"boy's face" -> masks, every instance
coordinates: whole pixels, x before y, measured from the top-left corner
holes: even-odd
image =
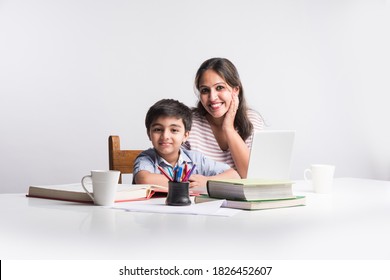
[[[152,122],[150,129],[148,133],[153,146],[162,157],[169,162],[173,160],[177,160],[179,150],[182,143],[188,138],[189,132],[185,130],[184,124],[182,118],[178,119],[174,117],[163,116],[158,118]]]

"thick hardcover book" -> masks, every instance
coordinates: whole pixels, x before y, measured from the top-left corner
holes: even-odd
[[[269,200],[247,201],[224,200],[222,207],[248,210],[261,210],[277,208],[292,207],[297,206],[301,206],[305,205],[306,201],[305,196],[296,196],[293,198],[287,199]],[[211,201],[218,200],[217,198],[211,198],[206,195],[201,195],[196,197],[195,198],[195,203],[199,203]]]
[[[30,186],[28,190],[27,197],[32,197],[50,199],[70,201],[76,202],[89,203],[94,203],[91,199],[81,186],[81,183],[76,183],[74,184],[53,185],[35,186]],[[122,184],[118,184],[115,202],[122,202],[140,200],[145,200],[150,198],[161,194],[165,196],[168,190],[166,187],[154,185],[142,185]],[[92,193],[92,185],[86,185],[87,189]]]
[[[234,200],[243,200],[247,201],[256,200],[264,200],[279,199],[294,198],[292,190],[292,182],[283,180],[274,180],[252,179],[223,179],[219,180],[209,180],[207,183],[207,191],[209,196],[215,198]]]

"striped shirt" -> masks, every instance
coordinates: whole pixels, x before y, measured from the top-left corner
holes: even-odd
[[[193,121],[191,131],[189,137],[187,141],[191,150],[195,150],[199,151],[208,157],[216,161],[222,162],[226,163],[233,168],[235,168],[235,165],[229,149],[225,151],[220,148],[218,143],[214,135],[210,125],[205,116],[201,116],[195,112],[193,115]],[[262,130],[264,126],[264,123],[262,118],[256,111],[252,110],[248,110],[248,115],[249,119],[252,123],[255,131]],[[253,135],[252,135],[246,139],[245,144],[250,148],[252,141]]]

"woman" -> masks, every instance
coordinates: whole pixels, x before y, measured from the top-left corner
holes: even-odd
[[[213,58],[204,62],[197,71],[195,79],[195,86],[199,99],[198,105],[193,111],[193,126],[189,137],[187,143],[188,148],[199,151],[217,161],[225,162],[237,170],[241,178],[246,178],[248,166],[250,147],[254,130],[261,130],[263,127],[263,121],[260,115],[247,107],[244,95],[244,91],[236,68],[228,59],[222,58]]]

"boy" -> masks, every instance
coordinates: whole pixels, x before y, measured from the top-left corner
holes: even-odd
[[[133,175],[135,184],[155,184],[163,186],[168,186],[168,180],[166,176],[162,174],[159,168],[163,168],[168,175],[177,166],[183,166],[187,164],[188,170],[196,163],[196,167],[189,178],[190,187],[205,187],[207,180],[211,179],[234,178],[240,178],[237,172],[225,163],[217,162],[196,151],[188,150],[181,146],[187,139],[189,135],[192,123],[192,112],[187,106],[178,101],[170,99],[163,99],[154,104],[148,111],[145,120],[145,125],[147,130],[147,134],[154,147],[140,153],[134,164]]]

